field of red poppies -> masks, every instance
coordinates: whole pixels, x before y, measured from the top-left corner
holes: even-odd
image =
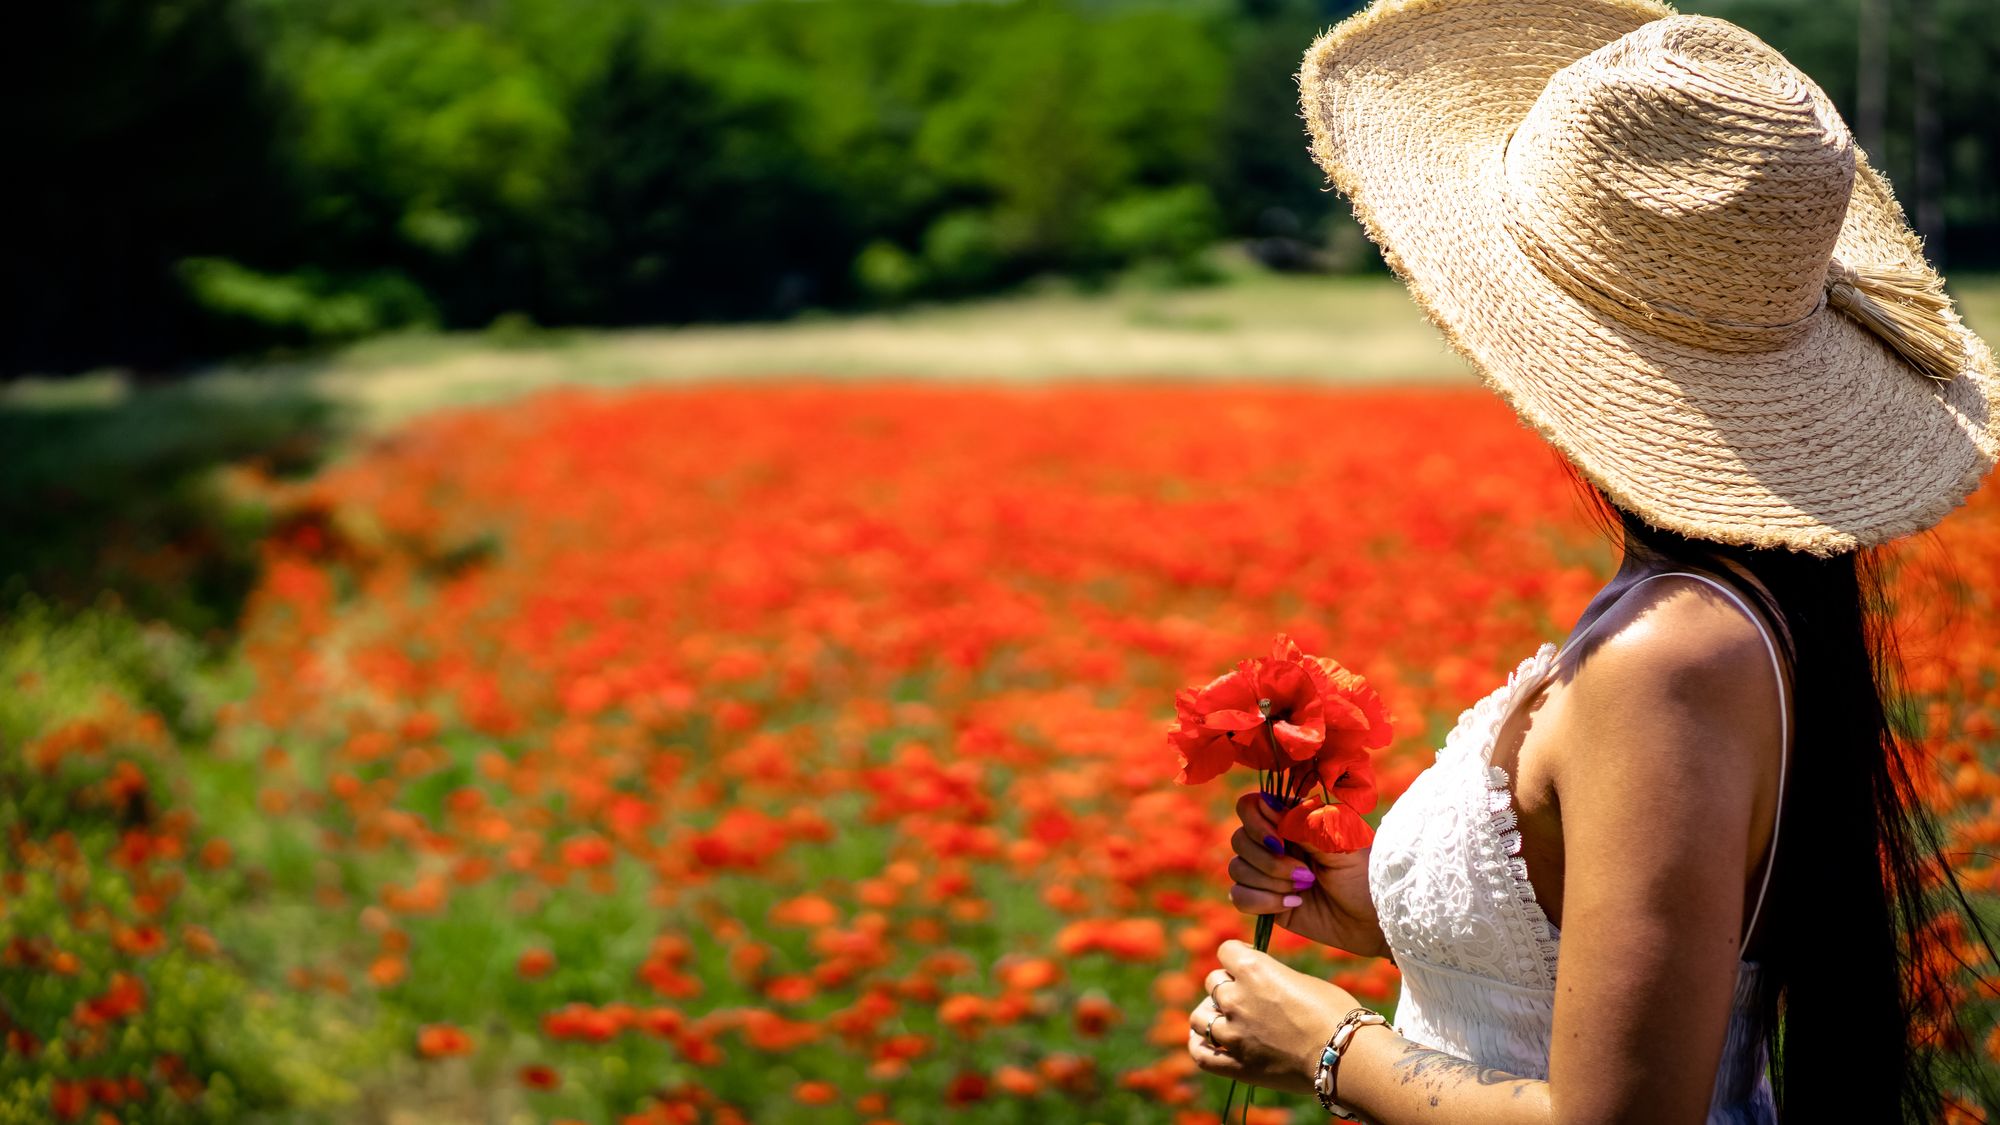
[[[216,664],[116,611],[34,612],[1,629],[0,884],[0,1125],[27,1121],[430,1120],[633,1122],[1212,1121],[1221,1091],[1184,1058],[1185,1016],[1219,941],[1248,932],[1223,895],[1230,799],[1251,777],[1181,789],[1165,738],[1175,690],[1263,652],[1280,630],[1368,675],[1399,721],[1378,770],[1386,798],[1401,792],[1459,713],[1541,642],[1562,637],[1610,561],[1552,455],[1484,391],[1125,386],[1039,388],[877,383],[547,393],[505,406],[425,418],[301,480],[275,480],[246,462],[219,481],[276,512],[232,652]],[[1902,558],[1896,586],[1911,693],[1970,885],[2000,890],[2000,602],[2000,496],[1991,488]],[[1280,934],[1276,951],[1388,1006],[1394,970],[1308,951]],[[1972,1023],[2000,1059],[1990,1011]]]

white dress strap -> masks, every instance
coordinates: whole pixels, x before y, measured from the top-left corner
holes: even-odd
[[[1791,745],[1790,703],[1783,667],[1769,626],[1761,615],[1753,610],[1739,593],[1726,584],[1706,575],[1688,571],[1667,571],[1645,576],[1635,581],[1619,596],[1619,601],[1633,589],[1653,579],[1674,576],[1690,577],[1708,584],[1724,594],[1750,618],[1767,646],[1778,688],[1780,708],[1781,748],[1777,798],[1770,841],[1766,852],[1763,876],[1743,940],[1745,947],[1755,934],[1773,871],[1786,789],[1786,773]],[[1590,634],[1609,611],[1609,606],[1562,646],[1552,667],[1560,661],[1561,656]]]

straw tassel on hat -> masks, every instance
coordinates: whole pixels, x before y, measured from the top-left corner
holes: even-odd
[[[1931,272],[1894,269],[1852,269],[1835,259],[1830,265],[1827,284],[1828,302],[1869,329],[1924,375],[1947,385],[1966,364],[1966,348],[1940,277]]]
[[[1299,76],[1315,156],[1431,319],[1516,411],[1616,501],[1656,525],[1714,541],[1835,554],[1925,529],[1962,503],[2000,456],[1994,354],[1962,324],[1893,197],[1819,87],[1755,35],[1723,20],[1679,15],[1653,0],[1381,0],[1315,42]]]

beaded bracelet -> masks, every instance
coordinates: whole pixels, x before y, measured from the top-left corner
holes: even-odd
[[[1357,1116],[1338,1104],[1335,1097],[1338,1064],[1354,1033],[1362,1026],[1387,1024],[1386,1018],[1365,1007],[1357,1007],[1346,1014],[1334,1029],[1321,1053],[1314,1079],[1314,1091],[1320,1103],[1327,1113],[1340,1120],[1349,1121],[1360,1120]]]

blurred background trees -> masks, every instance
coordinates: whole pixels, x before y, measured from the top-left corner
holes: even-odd
[[[8,331],[0,335],[0,372],[72,371],[109,363],[158,370],[229,354],[324,343],[407,326],[482,327],[496,321],[612,325],[748,318],[993,291],[1051,272],[1091,282],[1136,265],[1182,281],[1200,278],[1205,248],[1235,238],[1280,268],[1379,268],[1307,156],[1292,73],[1315,33],[1359,5],[1351,0],[1019,0],[1009,3],[839,0],[68,0],[29,7],[12,37],[17,201],[6,209]],[[2000,163],[2000,42],[1984,0],[1866,0],[1883,34],[1863,38],[1864,0],[1693,0],[1681,6],[1749,25],[1817,77],[1853,120],[1859,99],[1873,157],[1935,229],[1932,252],[1962,269],[2000,260]]]

